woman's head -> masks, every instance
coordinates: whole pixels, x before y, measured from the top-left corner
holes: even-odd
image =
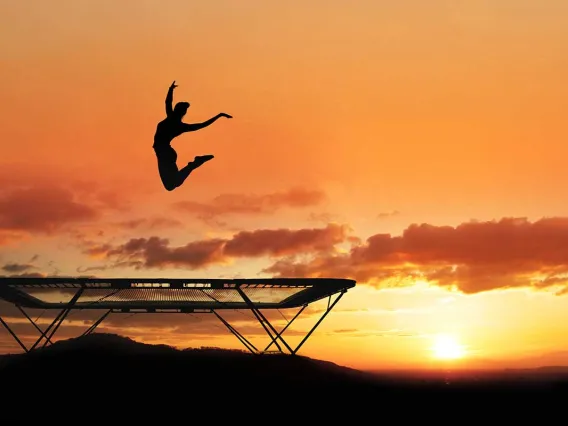
[[[178,102],[175,106],[173,112],[174,110],[174,115],[179,116],[180,120],[185,115],[190,105],[188,102]]]

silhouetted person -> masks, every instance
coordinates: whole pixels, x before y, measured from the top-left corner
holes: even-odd
[[[188,163],[185,167],[178,169],[177,162],[177,152],[171,147],[171,143],[174,138],[184,133],[198,130],[208,126],[221,117],[233,118],[229,114],[222,113],[202,123],[188,124],[181,121],[190,105],[188,102],[178,102],[172,110],[173,95],[173,91],[176,86],[175,80],[169,88],[165,101],[167,117],[157,125],[153,147],[157,157],[159,173],[163,184],[166,190],[171,191],[178,187],[182,184],[192,171],[199,167],[206,162],[214,158],[213,155],[196,156],[193,161]]]

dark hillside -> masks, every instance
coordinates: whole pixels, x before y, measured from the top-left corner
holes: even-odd
[[[7,355],[0,358],[0,383],[2,395],[2,417],[37,416],[48,418],[76,416],[95,418],[184,418],[215,418],[256,419],[301,418],[305,416],[321,419],[365,418],[369,416],[388,416],[392,418],[418,418],[492,417],[513,418],[534,415],[545,418],[549,415],[567,415],[568,387],[566,381],[474,381],[462,380],[455,384],[430,380],[397,380],[396,376],[379,376],[300,356],[278,355],[253,355],[245,352],[217,349],[200,349],[180,350],[166,346],[142,344],[120,336],[96,333],[91,335],[59,342],[28,354]]]

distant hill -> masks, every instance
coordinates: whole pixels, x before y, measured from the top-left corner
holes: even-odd
[[[48,412],[91,418],[109,418],[118,415],[134,418],[149,418],[178,415],[187,420],[196,414],[204,418],[218,419],[222,418],[251,419],[287,418],[311,415],[315,418],[356,418],[360,416],[386,414],[407,418],[415,415],[421,418],[440,416],[446,409],[467,410],[477,407],[469,416],[498,409],[510,417],[530,409],[535,410],[539,403],[546,405],[547,412],[556,407],[554,399],[568,397],[568,380],[534,383],[518,382],[462,380],[455,384],[440,380],[402,380],[393,375],[376,375],[305,357],[275,354],[255,355],[241,351],[210,348],[181,350],[163,345],[149,345],[116,335],[95,333],[87,336],[61,341],[28,354],[7,355],[0,357],[0,384],[2,416]],[[531,402],[523,406],[523,399]]]
[[[80,372],[89,376],[96,374],[115,374],[120,377],[159,383],[178,382],[184,379],[191,383],[201,380],[206,384],[231,380],[242,380],[244,385],[251,383],[254,378],[263,382],[270,381],[284,385],[327,386],[338,382],[358,385],[365,384],[374,384],[376,380],[373,375],[327,362],[303,357],[278,354],[254,355],[245,351],[214,348],[188,349],[182,350],[164,345],[151,345],[138,342],[129,338],[111,334],[95,333],[90,335],[56,342],[52,345],[38,349],[28,354],[8,355],[0,358],[0,372],[5,380],[13,380],[23,376],[37,374],[47,380],[59,380],[68,375],[74,376]]]

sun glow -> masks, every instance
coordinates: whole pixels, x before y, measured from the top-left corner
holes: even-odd
[[[435,337],[432,345],[433,357],[438,359],[445,360],[450,360],[463,358],[465,356],[466,352],[464,348],[458,341],[455,336],[444,334],[440,334]]]

